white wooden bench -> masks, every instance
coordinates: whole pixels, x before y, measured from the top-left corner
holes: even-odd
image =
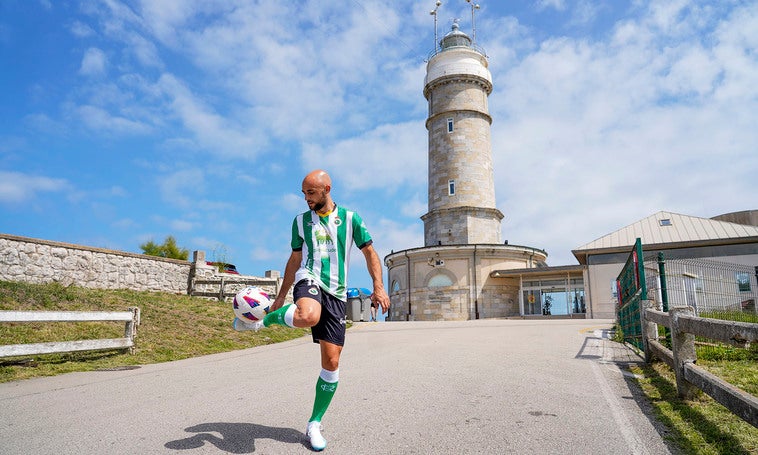
[[[140,322],[140,310],[136,306],[122,312],[112,311],[93,312],[87,311],[0,311],[0,323],[9,322],[77,322],[104,321],[125,321],[125,333],[124,338],[52,342],[6,345],[0,345],[0,358],[41,354],[82,351],[93,351],[117,349],[133,349],[137,328]]]

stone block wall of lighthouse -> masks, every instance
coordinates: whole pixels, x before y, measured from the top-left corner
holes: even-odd
[[[492,89],[488,80],[469,75],[448,75],[429,84],[426,92],[429,102],[430,116],[427,122],[429,147],[428,174],[428,200],[429,212],[422,217],[425,227],[425,245],[434,245],[492,243],[500,243],[500,222],[503,215],[496,209],[490,133],[491,118],[487,112],[487,94]],[[455,186],[451,192],[451,183]]]

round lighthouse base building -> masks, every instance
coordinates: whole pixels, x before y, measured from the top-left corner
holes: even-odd
[[[525,246],[494,244],[459,244],[416,248],[391,253],[384,258],[388,272],[389,292],[392,303],[388,319],[398,321],[451,321],[518,316],[523,313],[519,296],[520,290],[519,278],[494,278],[490,276],[493,271],[524,269],[544,266],[547,256],[545,251]]]

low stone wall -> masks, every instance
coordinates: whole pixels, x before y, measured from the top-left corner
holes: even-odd
[[[159,291],[186,295],[188,291],[192,266],[191,262],[106,249],[83,246],[4,234],[0,234],[0,280],[35,283],[59,282],[66,286],[72,284],[83,287],[107,289],[128,289],[140,291]]]

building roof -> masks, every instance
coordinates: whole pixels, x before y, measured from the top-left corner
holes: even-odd
[[[668,248],[677,248],[700,245],[734,243],[745,241],[751,242],[758,242],[758,226],[745,225],[710,219],[684,215],[665,211],[661,211],[572,250],[580,263],[586,263],[586,256],[590,253],[595,253],[621,251],[628,251],[634,244],[637,237],[641,238],[643,245],[649,246],[656,245]]]
[[[565,276],[569,274],[581,275],[585,268],[583,265],[567,265],[563,266],[538,267],[532,268],[508,269],[501,269],[490,271],[490,277],[494,278],[528,276],[552,276],[556,275]]]

